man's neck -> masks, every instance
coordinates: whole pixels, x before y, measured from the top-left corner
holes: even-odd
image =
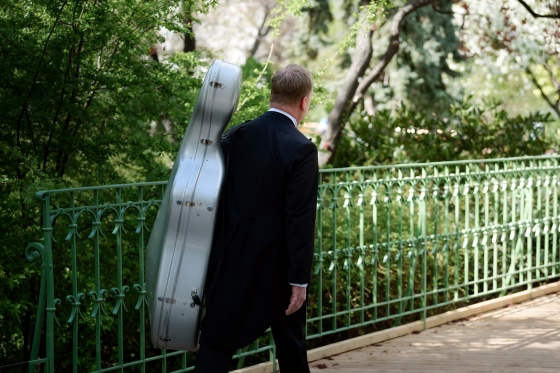
[[[282,110],[277,108],[272,107],[268,110],[271,111],[280,113],[283,115],[287,116],[295,127],[297,127],[297,120],[290,114]]]
[[[298,110],[293,108],[293,107],[275,104],[271,104],[269,108],[274,108],[280,110],[281,110],[289,114],[295,119],[298,125],[301,119],[299,116],[299,114]]]

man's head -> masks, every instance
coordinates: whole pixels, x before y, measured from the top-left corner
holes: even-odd
[[[305,116],[309,108],[313,89],[312,84],[312,73],[307,69],[298,65],[290,64],[276,72],[272,78],[272,82],[270,102],[270,106],[283,110],[294,116],[299,123]]]

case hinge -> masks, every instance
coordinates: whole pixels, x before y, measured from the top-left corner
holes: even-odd
[[[200,297],[197,293],[197,289],[196,288],[193,288],[192,292],[191,290],[191,297],[193,301],[194,304],[199,306],[200,307],[204,307],[202,304],[201,298]],[[193,307],[191,303],[191,308]]]

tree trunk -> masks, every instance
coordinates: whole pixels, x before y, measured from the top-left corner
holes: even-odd
[[[183,51],[186,52],[190,52],[196,50],[196,41],[194,33],[192,33],[193,34],[187,32],[184,36],[184,46]],[[192,19],[185,17],[184,19],[184,23],[190,28],[191,32],[192,32],[193,28],[192,29],[193,23]]]
[[[359,31],[356,38],[356,49],[352,63],[348,71],[341,88],[338,91],[334,106],[329,115],[328,120],[328,126],[325,133],[322,138],[319,151],[319,166],[321,167],[328,163],[332,163],[336,147],[339,142],[342,131],[343,123],[346,119],[346,109],[358,85],[358,79],[363,76],[369,64],[372,57],[372,48],[371,41],[373,30],[371,27],[365,32]]]
[[[389,46],[387,50],[367,76],[358,83],[358,78],[363,75],[370,62],[372,50],[371,43],[372,30],[365,35],[360,32],[357,37],[357,43],[356,52],[351,66],[343,84],[337,96],[334,107],[329,115],[329,122],[327,130],[321,141],[319,156],[319,166],[322,167],[326,164],[333,162],[336,149],[342,133],[343,124],[355,109],[359,101],[370,86],[374,82],[380,77],[386,67],[392,59],[399,49],[399,44],[400,26],[403,19],[411,13],[418,9],[431,3],[434,0],[417,0],[411,2],[400,9],[394,16],[391,22],[391,33]],[[366,60],[362,50],[369,49],[369,56]],[[367,40],[367,46],[360,46],[361,43],[366,43]]]
[[[366,112],[369,117],[373,117],[376,116],[377,111],[376,107],[376,103],[372,95],[370,94],[369,94],[364,97],[364,108]]]
[[[418,0],[405,6],[398,11],[393,18],[391,24],[390,42],[387,50],[374,67],[363,80],[359,84],[353,98],[351,105],[349,109],[349,113],[352,113],[358,102],[363,96],[367,90],[374,82],[378,80],[386,67],[399,50],[400,25],[405,17],[419,8],[429,4],[433,1],[429,0]]]
[[[543,87],[539,84],[536,78],[529,67],[527,67],[526,72],[529,76],[534,84],[539,90],[543,98],[551,108],[556,114],[559,119],[560,117],[560,85],[554,81],[554,77],[551,73],[551,83],[555,86],[557,95],[553,95],[559,97],[556,99],[552,98],[552,99],[548,97],[544,91]]]
[[[248,59],[254,57],[260,45],[262,40],[271,30],[270,26],[265,26],[271,11],[269,4],[265,4],[264,14],[262,22],[257,31],[257,35],[252,47],[248,55]]]

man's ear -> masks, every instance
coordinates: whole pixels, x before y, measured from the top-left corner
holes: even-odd
[[[304,96],[300,101],[300,110],[304,110],[306,109],[309,98],[306,96]]]

